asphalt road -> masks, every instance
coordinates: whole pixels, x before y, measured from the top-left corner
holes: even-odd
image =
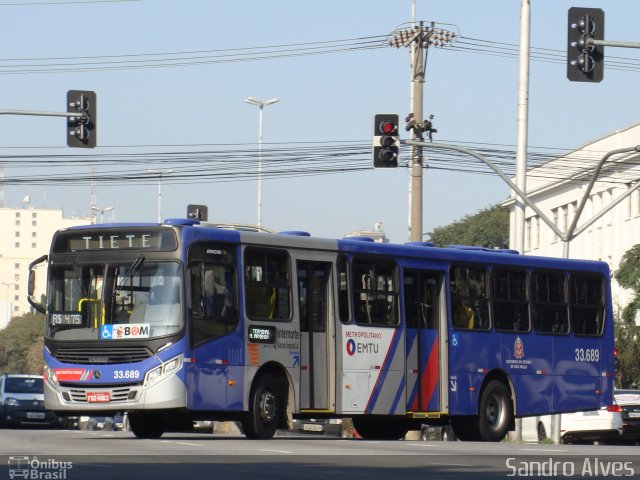
[[[640,448],[636,446],[549,445],[502,443],[395,441],[372,441],[306,436],[280,436],[268,441],[247,440],[243,437],[206,434],[166,434],[159,440],[139,440],[128,432],[45,430],[22,429],[18,430],[0,430],[0,480],[12,478],[76,480],[127,479],[145,480],[192,479],[238,480],[247,479],[349,480],[408,479],[490,479],[515,477],[540,478],[589,478],[640,477]]]

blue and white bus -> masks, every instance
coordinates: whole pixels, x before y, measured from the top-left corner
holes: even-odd
[[[239,420],[247,438],[271,438],[278,428],[288,428],[294,418],[352,418],[357,431],[363,438],[396,439],[420,424],[450,424],[460,440],[500,441],[519,417],[594,409],[611,404],[614,365],[612,312],[608,265],[602,262],[523,256],[512,251],[465,247],[438,248],[428,244],[380,244],[363,237],[338,240],[314,238],[303,232],[271,233],[171,218],[160,224],[117,224],[67,228],[54,234],[50,253],[30,266],[30,303],[47,316],[44,343],[46,407],[63,415],[97,414],[126,410],[135,436],[154,439],[168,431],[185,429],[195,420]],[[48,262],[46,301],[42,304],[34,299],[35,265]]]

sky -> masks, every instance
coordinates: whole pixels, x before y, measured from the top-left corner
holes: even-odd
[[[114,208],[104,216],[122,222],[156,221],[158,213],[157,181],[146,169],[173,169],[162,181],[162,217],[185,217],[187,204],[208,205],[210,221],[255,223],[257,214],[258,108],[242,101],[247,95],[263,100],[275,97],[280,101],[264,108],[263,136],[265,160],[293,154],[297,170],[308,169],[307,153],[313,152],[315,174],[296,175],[291,171],[275,178],[263,177],[262,224],[275,230],[306,230],[317,236],[338,238],[355,228],[370,229],[379,221],[392,242],[408,240],[408,168],[371,169],[370,150],[374,113],[409,114],[410,96],[409,56],[406,48],[360,48],[410,25],[412,0],[241,1],[179,0],[0,0],[0,110],[66,111],[66,90],[94,90],[98,95],[97,148],[73,149],[66,147],[66,126],[63,118],[0,115],[0,149],[4,165],[4,207],[20,207],[26,195],[36,208],[62,208],[65,216],[90,214],[92,192],[97,206]],[[424,90],[424,115],[434,114],[437,142],[515,152],[518,72],[518,52],[521,1],[515,0],[416,0],[416,18],[453,31],[459,36],[452,48],[429,49]],[[529,147],[535,151],[564,152],[640,121],[637,90],[639,51],[607,47],[605,58],[632,65],[625,69],[605,67],[604,79],[600,84],[568,82],[565,63],[567,11],[572,6],[604,8],[606,19],[605,39],[633,42],[640,10],[638,1],[531,0],[531,45],[538,54],[530,63]],[[468,161],[462,168],[428,156],[424,172],[423,229],[426,233],[506,199],[510,190],[500,179]],[[358,162],[359,170],[319,175],[323,162],[334,167],[344,160],[346,167]],[[359,147],[357,155],[342,158],[340,149],[347,144]],[[90,181],[74,183],[68,181],[93,174],[98,179],[93,190]],[[199,163],[189,163],[195,152],[207,152]],[[273,55],[285,48],[305,55]],[[537,60],[547,51],[556,61]],[[123,174],[133,175],[137,180],[122,181]],[[216,174],[236,171],[229,178]],[[116,155],[131,162],[115,162]],[[113,182],[99,181],[111,175]]]

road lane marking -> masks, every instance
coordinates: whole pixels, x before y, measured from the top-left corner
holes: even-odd
[[[521,448],[518,450],[523,451],[529,451],[542,452],[561,453],[565,453],[569,451],[567,450],[547,449],[543,449],[525,448]]]
[[[266,449],[262,449],[259,451],[270,452],[287,454],[291,454],[294,452],[290,451],[280,450]]]
[[[201,447],[205,445],[199,444],[188,442],[175,442],[180,445],[192,446],[196,446]]]

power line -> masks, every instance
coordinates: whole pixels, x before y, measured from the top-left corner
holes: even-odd
[[[139,184],[153,184],[157,179],[145,171],[152,165],[176,170],[174,174],[162,180],[166,183],[184,184],[253,181],[257,179],[257,149],[239,143],[238,148],[227,148],[234,145],[224,144],[223,148],[200,150],[184,148],[170,151],[80,154],[71,156],[60,154],[32,155],[0,155],[0,163],[6,168],[2,185],[88,185],[93,182],[108,185],[128,183]],[[268,144],[263,150],[264,178],[269,179],[303,177],[351,173],[371,170],[370,144],[361,141],[331,142],[296,142],[281,144]],[[553,151],[548,148],[532,147],[527,161],[531,168],[528,175],[530,180],[559,181],[584,181],[593,169],[598,160],[565,150]],[[495,175],[490,169],[476,160],[457,152],[440,152],[433,154],[426,148],[426,168],[433,170],[488,175]],[[512,145],[496,145],[465,142],[448,142],[468,146],[491,160],[508,175],[513,175],[515,168],[515,152]],[[635,173],[626,171],[629,165],[640,165],[638,158],[624,160],[624,172],[619,162],[608,162],[606,169],[617,176],[599,182],[613,185],[627,185],[636,181]],[[36,169],[38,174],[7,175],[14,167],[26,171]],[[101,167],[103,171],[93,174],[88,173],[89,167]],[[64,167],[73,169],[74,174],[59,171]],[[553,164],[547,166],[548,161],[556,159]]]

